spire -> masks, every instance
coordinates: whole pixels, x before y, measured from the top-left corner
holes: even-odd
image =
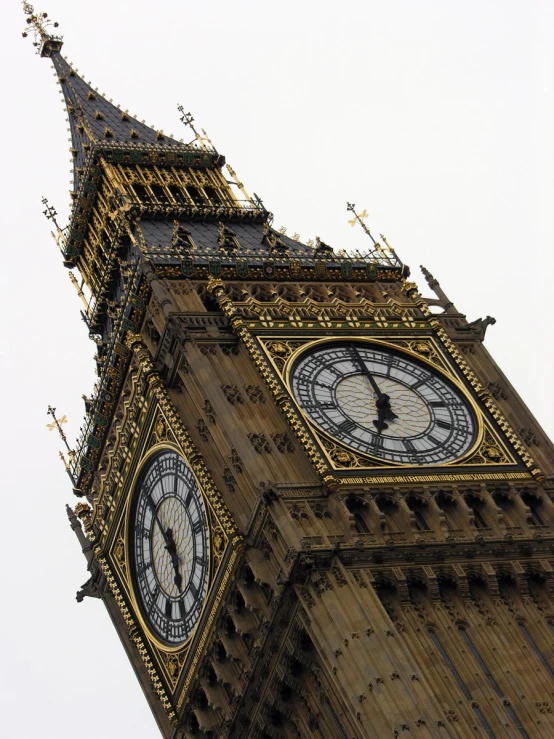
[[[419,266],[429,286],[437,296],[437,300],[432,299],[428,299],[428,303],[438,305],[447,313],[457,314],[458,312],[456,308],[452,302],[441,288],[437,279],[422,265]]]
[[[83,79],[66,59],[60,53],[63,43],[62,39],[49,33],[50,28],[59,26],[51,21],[46,13],[36,14],[30,4],[23,2],[23,7],[26,17],[27,28],[23,35],[28,37],[30,28],[35,36],[34,44],[40,56],[51,58],[64,96],[70,126],[74,167],[74,191],[78,190],[82,174],[87,162],[89,153],[94,149],[127,149],[148,150],[153,148],[191,151],[191,146],[175,140],[137,120],[108,100]]]
[[[113,104],[91,87],[77,72],[59,52],[54,51],[51,56],[64,96],[70,125],[72,142],[72,152],[75,164],[75,175],[74,184],[77,189],[82,171],[91,148],[96,145],[105,148],[130,148],[141,149],[154,147],[173,148],[185,150],[187,146],[144,124]]]

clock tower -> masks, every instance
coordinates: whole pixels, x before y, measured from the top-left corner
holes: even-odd
[[[221,154],[194,130],[192,117],[182,112],[196,139],[187,145],[146,126],[98,94],[61,55],[62,40],[50,32],[46,16],[23,4],[37,50],[53,64],[67,106],[74,164],[73,206],[68,227],[58,232],[65,267],[72,271],[86,306],[82,316],[95,343],[98,381],[87,405],[81,435],[66,465],[78,503],[67,513],[87,561],[90,577],[76,598],[102,598],[164,738],[329,739],[404,735],[426,737],[551,737],[554,732],[554,603],[553,516],[554,470],[552,445],[482,344],[490,317],[467,323],[429,272],[422,270],[433,297],[422,297],[407,268],[385,241],[375,241],[351,203],[347,208],[368,234],[368,253],[352,256],[320,240],[305,245],[273,228],[271,214],[258,197],[250,197]]]

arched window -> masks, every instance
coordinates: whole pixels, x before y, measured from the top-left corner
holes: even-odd
[[[382,524],[382,529],[386,531],[395,531],[397,530],[394,522],[398,512],[398,505],[392,498],[386,495],[378,495],[375,500],[377,506],[380,511],[385,516],[385,520]]]
[[[413,495],[406,498],[406,502],[408,507],[413,514],[415,519],[416,529],[419,531],[427,531],[431,530],[426,518],[429,514],[428,507],[425,501],[418,497]]]
[[[358,496],[354,495],[351,495],[346,498],[345,503],[348,510],[353,517],[356,532],[362,534],[371,532],[366,519],[368,512],[366,502]]]
[[[459,507],[454,497],[448,493],[440,491],[435,497],[435,502],[444,515],[447,526],[451,530],[460,528],[458,517],[459,511]]]
[[[528,521],[531,526],[545,526],[545,517],[542,509],[543,505],[542,499],[531,491],[523,489],[520,494],[525,505],[529,508],[530,512],[528,515]]]
[[[488,529],[489,527],[484,517],[483,513],[485,506],[484,501],[479,496],[471,492],[465,493],[464,499],[473,514],[475,529]]]
[[[519,524],[517,507],[514,500],[509,495],[506,491],[500,490],[495,490],[492,494],[493,500],[498,507],[502,511],[506,525],[510,527],[516,526]]]

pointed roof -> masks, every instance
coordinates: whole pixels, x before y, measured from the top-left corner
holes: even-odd
[[[82,172],[87,160],[89,152],[94,148],[145,149],[171,150],[189,152],[196,147],[178,141],[146,125],[113,104],[86,82],[60,53],[63,45],[63,39],[50,31],[59,25],[50,19],[47,13],[35,13],[33,6],[24,1],[23,8],[26,19],[26,27],[23,36],[34,35],[34,45],[39,55],[51,59],[64,95],[70,126],[74,164],[74,188],[76,192],[79,188]]]
[[[190,147],[155,130],[131,116],[101,95],[85,81],[62,55],[57,48],[49,54],[54,66],[64,95],[70,126],[75,169],[74,176],[74,188],[78,189],[81,172],[92,144],[101,145],[119,144],[129,148],[143,148],[143,146],[162,148],[172,148],[189,151]]]

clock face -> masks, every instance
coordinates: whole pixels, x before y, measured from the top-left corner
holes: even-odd
[[[440,374],[406,355],[361,342],[322,345],[299,358],[290,374],[292,391],[299,405],[312,422],[332,436],[335,440],[356,450],[395,463],[413,465],[439,465],[457,460],[472,447],[476,436],[476,425],[473,413],[459,390]]]
[[[142,613],[153,633],[166,644],[175,645],[184,642],[191,634],[200,615],[208,587],[209,571],[209,549],[207,519],[203,498],[191,471],[183,459],[177,453],[167,450],[153,457],[143,471],[135,488],[131,522],[132,571],[135,587]]]

